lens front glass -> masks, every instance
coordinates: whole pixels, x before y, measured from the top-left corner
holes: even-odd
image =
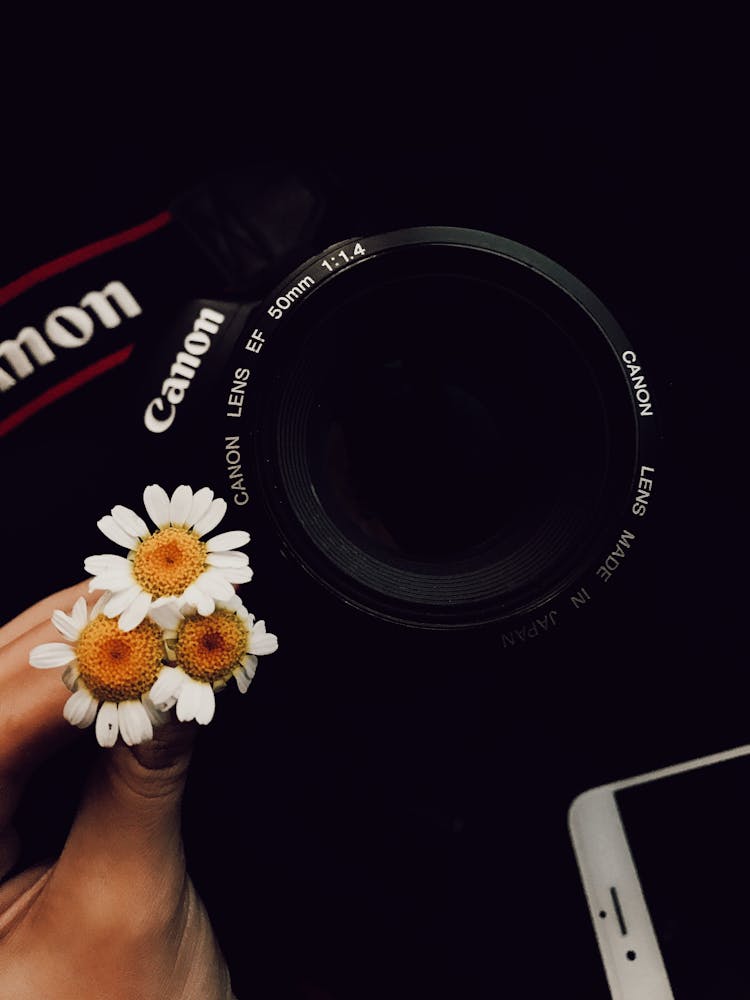
[[[542,525],[580,520],[580,496],[595,501],[601,490],[606,468],[606,424],[594,376],[572,342],[535,306],[487,283],[462,276],[431,275],[397,281],[368,291],[342,305],[322,323],[315,336],[332,345],[330,366],[317,387],[310,445],[315,458],[312,468],[320,497],[333,520],[357,542],[409,560],[438,563],[472,558],[489,546],[506,556],[526,546]]]

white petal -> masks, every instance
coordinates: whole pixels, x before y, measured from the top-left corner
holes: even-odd
[[[216,602],[223,609],[233,611],[241,617],[246,618],[247,614],[246,610],[242,604],[242,601],[238,594],[233,591],[231,598],[225,601]],[[244,611],[244,616],[240,613]]]
[[[224,552],[209,552],[206,559],[208,565],[219,567],[240,567],[248,564],[249,560],[248,554],[244,552],[232,551],[226,551]]]
[[[80,675],[76,661],[73,661],[67,665],[63,671],[62,678],[63,682],[68,689],[72,692],[76,690],[78,686],[78,682]]]
[[[63,715],[69,723],[80,728],[87,728],[94,720],[99,703],[86,688],[81,687],[68,699],[63,709]]]
[[[193,604],[187,603],[185,600],[185,595],[183,595],[178,604],[174,605],[183,618],[188,617],[197,613],[197,607]]]
[[[106,515],[97,521],[97,525],[102,532],[107,538],[129,550],[133,550],[138,543],[137,537],[125,531],[111,515]]]
[[[196,681],[191,678],[187,677],[178,697],[176,709],[177,718],[181,721],[189,721],[195,719],[203,706],[205,697],[214,697],[209,684]],[[204,691],[211,691],[211,696],[205,696]]]
[[[214,692],[210,684],[201,684],[200,699],[199,705],[195,717],[196,721],[201,725],[207,725],[212,721],[215,711],[215,697]]]
[[[242,657],[242,668],[250,681],[252,680],[256,672],[258,663],[257,656],[251,654]]]
[[[134,584],[128,588],[111,595],[104,609],[105,615],[110,618],[115,618],[131,605],[142,591],[139,584]]]
[[[179,607],[182,614],[187,615],[193,613],[188,609],[192,606],[194,610],[197,610],[197,602],[200,598],[201,594],[197,589],[193,583],[184,592],[179,602]]]
[[[111,513],[113,517],[122,529],[131,535],[141,538],[149,537],[150,533],[147,524],[140,516],[130,509],[121,505],[117,505],[112,508]]]
[[[149,617],[159,625],[162,629],[176,630],[183,618],[183,616],[179,611],[176,606],[172,603],[157,604],[153,602],[149,611]]]
[[[153,738],[153,726],[145,707],[140,700],[129,700],[118,704],[117,715],[120,733],[125,743],[129,745],[136,745],[149,740]]]
[[[213,491],[208,487],[203,487],[194,494],[191,506],[186,523],[190,527],[197,523],[208,511],[214,496]]]
[[[93,621],[102,612],[104,607],[112,596],[111,591],[105,591],[97,600],[91,608],[89,612],[89,621]]]
[[[131,570],[118,568],[101,572],[94,575],[90,582],[90,590],[95,589],[107,589],[108,583],[112,583],[116,589],[124,589],[125,586],[131,586],[136,582]],[[91,586],[95,582],[97,587]]]
[[[168,718],[168,712],[160,711],[153,703],[147,694],[141,695],[141,702],[150,720],[153,728],[164,724]]]
[[[187,679],[187,675],[180,669],[172,667],[163,667],[148,694],[151,701],[158,709],[165,711],[172,707],[176,700],[180,691]]]
[[[78,637],[80,630],[75,624],[70,616],[59,610],[54,610],[51,620],[53,625],[61,635],[70,640],[75,641]]]
[[[70,616],[73,622],[80,630],[84,628],[88,621],[88,609],[85,597],[81,596],[76,601],[71,612]]]
[[[133,586],[135,582],[131,574],[118,571],[99,574],[93,577],[89,582],[89,591],[106,590],[116,593]]]
[[[170,514],[170,505],[169,498],[165,490],[160,486],[155,483],[146,487],[144,491],[143,498],[145,508],[155,525],[159,528],[166,526],[169,522]]]
[[[211,614],[215,609],[215,601],[208,593],[200,589],[196,584],[192,584],[185,592],[183,598],[186,604],[194,605],[197,612],[203,616]]]
[[[248,626],[252,626],[255,620],[255,616],[246,609],[238,595],[235,595],[238,605],[232,608],[235,612]]]
[[[240,693],[245,694],[249,687],[251,682],[251,678],[247,674],[244,668],[240,667],[233,673]]]
[[[99,554],[87,557],[84,562],[84,568],[86,572],[94,576],[110,572],[119,571],[131,571],[132,565],[126,557],[115,554]]]
[[[142,622],[150,607],[152,599],[150,595],[143,590],[121,615],[118,621],[119,629],[124,632],[130,631],[136,627]]]
[[[103,747],[111,747],[116,743],[119,731],[118,722],[118,714],[117,705],[112,702],[104,702],[100,708],[96,720],[96,735],[98,743]]]
[[[234,594],[233,588],[223,575],[216,571],[205,571],[198,579],[194,585],[200,590],[208,594],[216,600],[229,601]]]
[[[46,643],[34,647],[29,654],[29,662],[31,666],[44,669],[59,667],[66,665],[75,659],[75,649],[67,643]]]
[[[236,594],[233,589],[231,598],[227,601],[218,601],[217,603],[226,611],[234,611],[235,614],[240,614],[240,609],[245,612],[245,617],[247,617],[247,611],[242,603],[242,599],[239,594]],[[226,576],[222,569],[222,576]]]
[[[253,626],[250,638],[250,650],[253,654],[262,655],[272,653],[278,649],[278,640],[276,635],[271,633],[266,633],[265,622],[261,620]]]
[[[239,566],[237,567],[226,567],[221,569],[221,573],[226,580],[233,584],[239,584],[249,582],[253,576],[253,570],[248,566]]]
[[[178,610],[180,610],[181,600],[179,596],[165,596],[155,599],[152,606],[157,608],[169,606],[173,606]]]
[[[246,544],[250,541],[250,536],[248,532],[243,530],[233,530],[218,535],[206,542],[206,548],[208,552],[221,552],[240,547]]]
[[[212,530],[218,525],[225,515],[227,508],[227,504],[225,500],[221,498],[217,498],[212,501],[207,512],[194,524],[193,529],[197,536],[200,537]]]
[[[170,519],[173,525],[183,525],[187,523],[192,504],[193,496],[192,488],[184,484],[177,487],[173,493],[170,503]]]

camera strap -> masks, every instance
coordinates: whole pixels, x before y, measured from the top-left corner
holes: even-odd
[[[132,378],[139,381],[151,353],[170,355],[170,344],[184,341],[186,316],[201,315],[213,298],[222,300],[222,315],[257,296],[261,288],[310,252],[326,203],[320,185],[296,171],[257,167],[217,176],[179,197],[166,211],[42,264],[0,288],[0,438],[29,423],[48,425],[43,413],[71,416],[86,394],[82,388],[126,364],[137,346],[140,360]]]

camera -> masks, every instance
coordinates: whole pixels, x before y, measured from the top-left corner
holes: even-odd
[[[455,228],[417,228],[337,242],[289,273],[258,304],[198,303],[189,333],[162,347],[160,362],[150,366],[142,424],[155,452],[184,450],[182,476],[208,482],[230,501],[235,519],[250,527],[263,577],[284,578],[283,587],[307,589],[305,604],[341,619],[343,630],[381,627],[393,636],[408,628],[426,633],[475,632],[499,657],[558,628],[601,594],[640,545],[660,466],[658,416],[648,369],[612,315],[590,290],[563,268],[528,247],[489,233]]]

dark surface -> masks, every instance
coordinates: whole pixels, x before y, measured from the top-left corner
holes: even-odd
[[[742,167],[736,156],[737,131],[724,85],[704,89],[705,71],[665,61],[657,46],[622,41],[588,63],[559,59],[510,88],[489,69],[482,74],[482,96],[412,81],[398,94],[363,86],[361,104],[331,102],[273,143],[267,127],[284,103],[279,93],[255,115],[255,130],[238,126],[238,105],[217,104],[209,126],[204,103],[141,119],[142,100],[113,128],[89,133],[91,156],[62,155],[96,100],[88,90],[53,122],[51,145],[20,123],[5,182],[1,284],[48,258],[147,218],[212,170],[276,158],[341,178],[345,188],[329,226],[331,238],[431,223],[481,228],[524,242],[562,263],[601,296],[647,359],[657,384],[668,444],[657,531],[612,600],[591,624],[487,669],[482,656],[453,637],[426,663],[416,640],[372,649],[353,628],[328,637],[325,620],[268,589],[264,613],[282,638],[282,650],[261,671],[247,699],[226,695],[214,725],[201,737],[186,803],[186,840],[192,867],[234,971],[238,996],[312,996],[313,985],[332,998],[554,996],[604,998],[607,991],[565,827],[568,802],[585,787],[747,741],[746,686],[742,650],[746,431],[741,287],[748,269]],[[27,518],[64,505],[65,482],[100,496],[101,514],[117,501],[104,482],[118,444],[116,423],[90,428],[82,415],[62,426],[51,411],[2,444],[2,521],[7,531],[34,530]],[[57,790],[60,772],[88,760],[81,746],[40,776],[23,805],[28,858],[55,848],[64,832],[70,792]],[[78,561],[95,543],[95,527],[87,522],[50,568],[15,568],[21,542],[7,541],[5,559],[10,605],[17,609],[82,575]],[[127,393],[127,367],[87,395],[90,412],[108,413]],[[40,796],[46,796],[44,830],[38,824]],[[69,462],[60,451],[63,443],[78,449]]]

